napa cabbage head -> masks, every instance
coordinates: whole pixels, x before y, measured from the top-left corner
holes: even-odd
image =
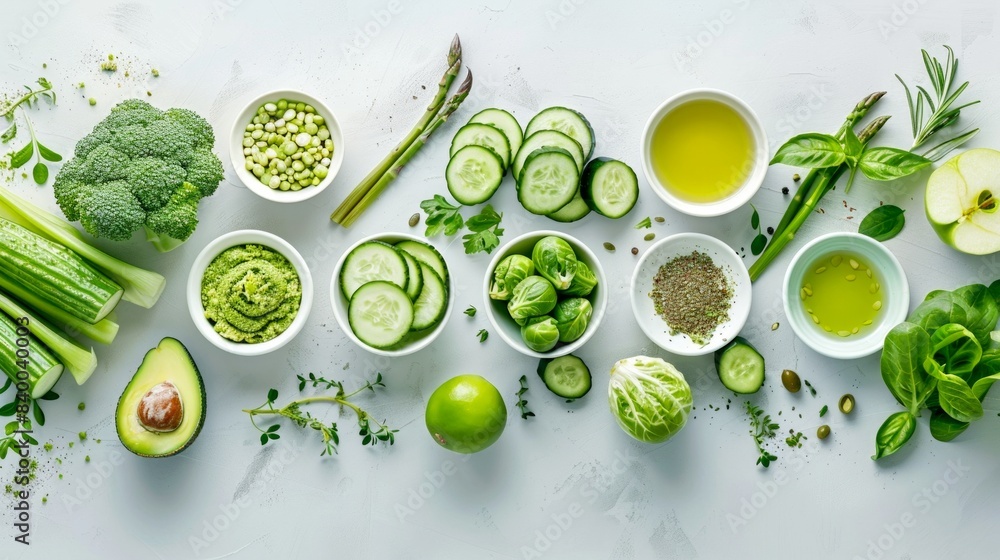
[[[682,373],[671,364],[659,358],[642,356],[619,360],[612,368],[609,389],[609,401],[611,410],[622,429],[637,440],[649,443],[658,443],[666,441],[684,427],[692,406],[692,395],[691,390]]]

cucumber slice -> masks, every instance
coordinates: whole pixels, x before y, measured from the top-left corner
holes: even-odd
[[[431,245],[418,241],[407,240],[396,243],[395,247],[408,253],[418,261],[431,267],[433,271],[437,273],[447,287],[447,285],[449,279],[448,268],[442,255]]]
[[[578,189],[576,194],[569,203],[555,212],[547,215],[547,217],[555,221],[563,223],[570,223],[580,220],[586,216],[591,212],[591,208],[582,197]]]
[[[556,212],[571,201],[579,187],[579,171],[573,158],[568,151],[561,148],[540,148],[529,155],[522,170],[518,183],[518,198],[524,208],[533,214],[546,215]]]
[[[540,361],[537,371],[548,389],[558,396],[569,400],[573,400],[584,396],[590,389],[592,385],[592,377],[589,369],[581,359],[572,354],[552,359],[545,358]]]
[[[445,178],[449,190],[453,197],[461,204],[469,206],[483,203],[490,199],[499,187],[502,181],[504,173],[504,163],[498,155],[492,149],[478,145],[468,145],[458,150],[451,158],[447,166]]]
[[[378,280],[389,282],[404,290],[407,285],[408,279],[408,268],[406,262],[399,252],[391,245],[378,241],[372,241],[361,244],[353,250],[346,258],[342,267],[339,280],[342,292],[347,299],[351,300],[355,291],[363,285]]]
[[[474,115],[469,121],[469,123],[479,123],[493,126],[501,130],[505,135],[509,142],[512,155],[516,155],[523,141],[523,132],[515,117],[505,110],[496,108],[488,108]]]
[[[541,111],[530,120],[525,130],[525,136],[529,137],[534,133],[540,130],[556,130],[564,133],[579,143],[583,149],[585,155],[585,159],[589,159],[593,154],[595,143],[594,131],[589,122],[582,114],[574,110],[563,107],[551,107]]]
[[[552,130],[544,130],[535,133],[525,139],[522,149],[518,151],[512,164],[512,169],[515,180],[519,178],[524,162],[533,151],[545,147],[554,147],[566,149],[573,157],[577,164],[579,171],[583,171],[585,162],[583,150],[579,143],[561,132]]]
[[[757,392],[763,386],[765,371],[765,361],[759,352],[744,338],[737,336],[730,343],[716,351],[714,357],[715,364],[719,377],[725,387],[737,393],[748,394]]]
[[[423,287],[423,280],[419,262],[411,255],[400,249],[399,252],[406,262],[408,269],[408,281],[404,290],[410,299],[415,301]]]
[[[444,282],[429,265],[419,263],[423,280],[423,287],[413,305],[414,311],[414,317],[410,330],[415,331],[423,330],[438,325],[444,317],[447,308],[448,296],[448,290]]]
[[[637,178],[633,170],[626,164],[620,161],[609,158],[601,157],[589,161],[583,172],[581,180],[581,195],[588,205],[595,211],[607,217],[615,219],[620,218],[629,213],[636,204],[639,194],[639,190]]]
[[[503,131],[493,126],[479,123],[470,123],[460,128],[453,139],[450,150],[450,157],[454,157],[459,150],[470,145],[482,146],[492,150],[502,159],[504,170],[510,165],[512,153],[509,141]]]
[[[361,286],[355,291],[348,310],[348,318],[351,329],[362,342],[374,348],[387,348],[399,343],[410,330],[413,323],[415,306],[402,288],[392,283],[384,281],[372,281]]]

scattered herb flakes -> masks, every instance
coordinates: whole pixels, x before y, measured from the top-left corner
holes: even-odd
[[[816,390],[811,383],[807,380],[803,380],[804,385],[806,386],[810,393],[813,397],[817,396],[817,392]]]
[[[92,97],[88,99],[88,102],[90,106],[96,106],[97,102],[98,101],[94,98]]]
[[[158,69],[154,68],[152,68],[151,71],[151,73],[154,78],[160,76],[160,73]]]
[[[522,420],[536,415],[528,409],[528,403],[523,395],[528,391],[528,384],[526,375],[522,375],[519,380],[520,389],[516,393],[516,397],[518,398],[517,407],[519,408]]]
[[[84,411],[86,407],[85,402],[80,402],[77,407],[79,411]]]
[[[820,417],[824,417],[828,411],[828,406],[824,404],[820,410],[819,415]]]
[[[114,54],[107,54],[107,59],[100,64],[100,70],[110,72],[115,72],[119,69]]]
[[[785,441],[788,446],[792,448],[801,448],[802,446],[801,440],[808,439],[802,432],[797,432],[793,429],[789,430],[790,435],[786,437]]]
[[[660,267],[653,279],[653,289],[648,295],[653,301],[656,312],[666,323],[672,333],[686,334],[696,343],[705,345],[718,325],[728,320],[733,292],[728,278],[709,256],[697,250],[689,254],[676,257],[668,261]]]
[[[464,312],[464,314],[470,317],[475,317],[477,310],[475,306],[470,305]]]
[[[80,441],[83,441],[87,439],[87,433],[84,431],[82,431],[78,434]]]
[[[634,227],[634,229],[644,229],[649,228],[653,225],[650,218],[648,216],[638,222]]]
[[[90,461],[90,457],[91,456],[87,455],[85,457],[85,462],[89,463]]]
[[[477,337],[479,338],[480,343],[481,343],[485,342],[488,338],[489,337],[489,333],[486,329],[482,329],[477,333]]]
[[[43,446],[44,450],[47,452],[51,452],[51,451],[53,448],[53,444],[50,442],[46,442]]]

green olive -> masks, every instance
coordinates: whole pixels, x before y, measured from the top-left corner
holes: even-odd
[[[850,414],[854,410],[855,406],[855,398],[850,394],[844,394],[839,401],[838,406],[841,412],[845,414]]]
[[[817,437],[822,440],[826,439],[830,435],[831,431],[830,427],[824,424],[820,426],[817,430]]]
[[[795,372],[789,369],[784,369],[781,375],[782,384],[789,392],[796,393],[800,391],[802,384],[799,375]]]

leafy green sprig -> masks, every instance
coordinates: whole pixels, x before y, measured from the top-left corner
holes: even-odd
[[[524,395],[528,390],[528,384],[526,375],[522,375],[519,380],[520,389],[515,393],[518,400],[516,405],[520,412],[522,420],[536,415],[531,411],[528,408],[528,403],[524,396]]]
[[[746,400],[746,408],[751,424],[750,432],[754,439],[759,455],[756,464],[768,468],[771,463],[777,460],[777,457],[764,448],[765,441],[775,438],[779,425],[772,421],[770,416],[764,413],[763,409],[754,405]]]
[[[52,105],[56,104],[56,94],[51,83],[44,76],[37,79],[38,89],[26,85],[27,93],[14,100],[8,105],[0,109],[0,114],[11,124],[0,135],[0,142],[6,144],[16,137],[18,130],[15,118],[15,111],[20,108],[30,136],[29,143],[11,154],[11,167],[16,169],[26,165],[34,155],[37,161],[32,170],[32,176],[35,182],[40,185],[45,184],[49,176],[49,170],[45,162],[58,162],[62,160],[62,156],[44,145],[38,139],[35,130],[27,112],[27,108],[38,108],[40,98]]]
[[[751,204],[752,211],[750,223],[752,229],[756,231],[756,234],[751,244],[751,253],[755,256],[759,255],[764,249],[767,243],[767,238],[762,232],[760,224],[760,217],[758,211],[755,206]]]
[[[503,214],[498,212],[489,204],[483,207],[480,213],[465,220],[461,213],[461,207],[451,203],[441,195],[434,195],[432,199],[428,199],[421,202],[420,207],[427,215],[425,222],[426,227],[425,236],[432,237],[440,233],[449,236],[455,235],[466,227],[471,233],[463,235],[463,244],[466,254],[473,254],[481,252],[491,253],[499,244],[499,239],[505,231],[500,226]]]
[[[366,381],[365,385],[347,394],[342,381],[330,380],[309,372],[308,376],[297,375],[300,393],[307,385],[324,390],[336,390],[335,395],[318,395],[295,400],[280,408],[274,408],[279,392],[273,388],[268,391],[266,402],[257,408],[242,410],[248,413],[255,428],[261,433],[260,440],[262,445],[281,438],[279,434],[280,424],[273,424],[264,429],[258,425],[254,416],[275,415],[287,418],[301,428],[308,428],[320,433],[324,446],[321,456],[335,454],[340,443],[338,426],[336,422],[326,424],[307,411],[302,411],[302,406],[314,403],[323,402],[334,404],[352,409],[356,414],[358,419],[359,435],[362,439],[362,445],[374,445],[383,441],[393,446],[398,430],[389,428],[384,421],[379,421],[350,400],[364,391],[375,392],[376,388],[385,387],[381,373],[377,373],[375,381]]]

